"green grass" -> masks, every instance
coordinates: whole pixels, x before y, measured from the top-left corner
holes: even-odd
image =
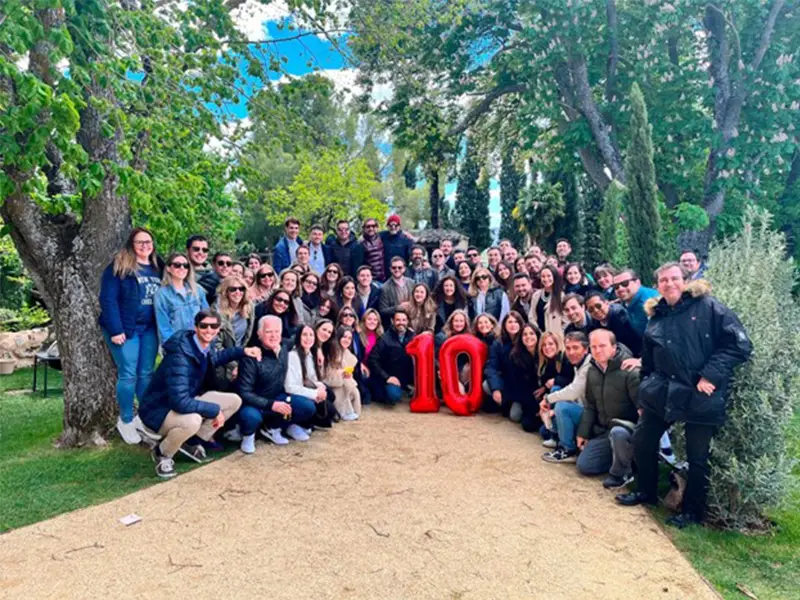
[[[119,497],[158,482],[146,448],[126,446],[114,435],[107,449],[57,450],[52,446],[61,429],[62,399],[58,393],[45,398],[30,393],[32,370],[26,369],[0,379],[0,527],[0,532],[30,524],[59,514]],[[745,597],[737,588],[737,583],[752,591],[760,600],[800,598],[800,492],[791,499],[788,507],[772,515],[777,527],[768,535],[751,536],[696,527],[681,531],[666,528],[677,547],[684,552],[697,569],[727,598],[740,599]],[[800,414],[794,421],[795,456],[800,457]],[[179,471],[187,471],[196,465],[178,460]],[[665,512],[658,511],[657,518],[665,518]],[[795,474],[800,478],[800,466]]]
[[[6,375],[0,376],[0,393],[11,390],[32,390],[33,372],[33,368],[24,368],[16,370],[10,375]],[[48,396],[51,392],[56,393],[60,391],[62,384],[62,373],[48,367]],[[44,367],[40,365],[39,369],[37,385],[37,391],[43,390],[44,380]]]
[[[66,512],[116,498],[158,482],[147,448],[126,446],[117,436],[112,436],[108,449],[57,450],[53,445],[61,430],[63,399],[59,392],[45,397],[30,392],[32,369],[25,369],[0,379],[0,471],[0,532],[20,527]],[[182,472],[195,466],[183,461],[177,461],[177,468]]]

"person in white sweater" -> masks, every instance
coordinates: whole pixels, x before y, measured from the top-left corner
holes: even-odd
[[[325,408],[327,396],[327,388],[320,378],[316,347],[316,337],[314,329],[308,325],[302,325],[297,333],[295,343],[295,348],[288,354],[288,365],[284,383],[285,392],[290,396],[294,395],[303,396],[314,400],[317,405],[317,415]],[[320,424],[316,420],[314,424]]]
[[[576,462],[577,456],[576,430],[583,414],[586,389],[586,382],[590,364],[588,352],[588,339],[583,332],[569,332],[565,338],[565,352],[574,369],[575,373],[573,380],[569,385],[545,395],[541,402],[542,415],[554,413],[554,420],[553,424],[558,433],[559,442],[556,449],[543,455],[543,460],[550,462]]]

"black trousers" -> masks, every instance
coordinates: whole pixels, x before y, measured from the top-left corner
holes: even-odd
[[[682,513],[688,513],[701,520],[705,513],[708,488],[710,442],[717,430],[717,426],[691,424],[687,423],[685,427],[687,460],[689,465],[687,486],[683,498]],[[633,435],[634,455],[638,471],[637,481],[638,491],[655,500],[657,496],[659,470],[658,463],[659,439],[671,424],[652,412],[645,411],[639,420]]]

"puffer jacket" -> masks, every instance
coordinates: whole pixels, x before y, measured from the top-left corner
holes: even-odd
[[[588,361],[590,365],[587,372],[584,410],[576,435],[587,439],[602,436],[610,430],[612,419],[620,419],[636,423],[638,419],[637,406],[637,395],[640,379],[639,370],[622,370],[621,365],[624,360],[631,357],[630,351],[619,345],[614,357],[609,361],[605,372],[601,370],[593,359]]]
[[[244,404],[264,410],[270,410],[275,400],[285,392],[285,381],[288,368],[288,360],[289,351],[284,343],[278,354],[259,343],[262,353],[262,361],[246,357],[239,362],[239,375],[237,379],[237,386],[238,392]]]
[[[203,418],[214,419],[219,411],[219,405],[200,400],[196,397],[201,393],[208,374],[216,367],[244,357],[244,349],[235,347],[218,352],[212,347],[205,356],[194,341],[194,330],[177,332],[163,346],[164,356],[140,402],[139,415],[143,423],[153,431],[158,431],[170,410],[183,414],[199,413]]]
[[[366,235],[362,237],[361,243],[364,250],[364,264],[370,266],[374,280],[381,282],[386,280],[388,271],[386,269],[385,262],[383,241],[380,235],[376,234],[373,238],[368,238]]]
[[[401,386],[405,387],[414,384],[414,367],[413,360],[406,352],[406,347],[414,336],[413,331],[407,331],[404,340],[401,342],[395,329],[391,326],[378,341],[369,356],[367,365],[373,377],[377,378],[381,383],[385,383],[388,378],[394,376],[400,381]]]
[[[638,403],[641,408],[653,412],[666,421],[680,421],[695,424],[720,426],[726,421],[726,396],[734,368],[748,359],[752,351],[752,344],[743,326],[735,313],[710,295],[712,287],[704,279],[689,283],[680,301],[671,308],[664,299],[650,301],[645,305],[650,317],[643,341],[641,380],[638,395]],[[696,386],[702,376],[717,388],[710,396],[698,391]]]
[[[402,258],[407,265],[410,258],[410,249],[414,242],[401,230],[396,234],[392,234],[388,231],[382,231],[379,235],[381,236],[384,252],[384,271],[387,278],[391,275],[390,264],[393,257],[398,256]]]

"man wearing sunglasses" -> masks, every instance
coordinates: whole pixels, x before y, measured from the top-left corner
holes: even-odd
[[[206,270],[198,280],[198,284],[206,291],[209,306],[213,306],[217,297],[217,289],[222,280],[230,275],[233,262],[231,255],[225,252],[218,252],[213,256],[212,263],[213,269]]]
[[[641,356],[642,337],[632,326],[627,309],[619,303],[610,303],[603,292],[595,289],[588,292],[585,301],[586,311],[592,319],[591,331],[600,328],[606,329],[614,333],[617,342],[629,349],[634,357]]]
[[[186,251],[195,273],[195,280],[199,281],[200,276],[208,269],[207,262],[209,251],[209,244],[207,238],[201,235],[192,235],[187,239],[186,246]]]
[[[210,442],[215,433],[241,407],[241,398],[235,394],[204,389],[216,367],[248,356],[257,361],[261,361],[261,349],[233,347],[217,353],[212,344],[219,331],[221,320],[216,312],[207,309],[196,313],[194,329],[172,336],[164,346],[164,357],[140,402],[139,415],[143,423],[163,439],[153,448],[153,458],[156,464],[156,475],[165,479],[175,477],[174,456],[181,448],[199,460],[206,459],[205,449],[199,440]]]
[[[388,328],[396,309],[403,303],[409,300],[412,295],[414,284],[413,280],[405,276],[406,266],[404,259],[400,257],[394,257],[390,264],[390,269],[391,277],[384,285],[381,290],[381,295],[379,303],[379,311],[384,323],[384,327]]]
[[[658,292],[654,289],[642,285],[638,274],[630,268],[624,268],[613,278],[613,285],[616,295],[628,312],[631,324],[638,335],[642,337],[647,326],[648,317],[645,311],[645,302],[649,299],[658,296]]]

